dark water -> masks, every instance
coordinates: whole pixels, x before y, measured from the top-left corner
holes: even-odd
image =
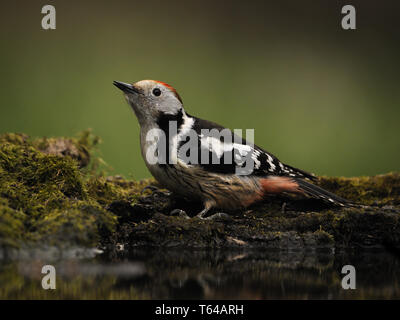
[[[381,250],[359,250],[336,252],[299,252],[252,250],[248,251],[230,250],[202,250],[138,249],[127,254],[120,252],[96,254],[92,251],[70,250],[61,253],[54,249],[36,251],[28,251],[10,254],[2,252],[0,256],[0,299],[174,299],[346,299],[400,299],[400,258],[395,254]],[[56,269],[56,290],[44,290],[41,285],[41,267],[46,264],[54,265]],[[343,290],[341,284],[342,276],[341,272],[343,265],[352,264],[356,270],[356,290]]]

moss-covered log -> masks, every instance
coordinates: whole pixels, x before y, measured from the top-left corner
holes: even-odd
[[[33,139],[23,134],[4,134],[0,136],[0,247],[17,247],[35,245],[59,245],[101,246],[109,248],[129,248],[137,246],[236,247],[255,247],[289,249],[308,249],[356,246],[379,246],[400,247],[400,173],[391,173],[372,177],[340,178],[320,177],[319,185],[345,198],[366,205],[361,208],[331,208],[314,201],[297,201],[275,198],[243,211],[231,212],[233,219],[228,221],[213,221],[193,219],[170,215],[173,209],[183,209],[191,216],[200,210],[200,205],[175,198],[168,193],[148,190],[141,192],[146,185],[156,185],[155,180],[135,181],[127,180],[120,177],[106,177],[98,171],[99,158],[93,155],[93,148],[100,140],[87,131],[76,138],[45,138]],[[286,201],[286,209],[282,210],[282,203]]]

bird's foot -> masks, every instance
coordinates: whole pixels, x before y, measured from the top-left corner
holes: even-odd
[[[219,212],[207,217],[206,217],[198,215],[196,217],[203,220],[218,221],[231,221],[234,219],[229,215],[228,214],[221,212]]]
[[[170,216],[178,216],[187,219],[191,219],[196,218],[203,220],[216,221],[232,221],[233,219],[231,216],[225,213],[221,212],[219,212],[207,217],[204,217],[204,215],[199,214],[195,216],[192,218],[190,218],[184,210],[179,209],[175,209],[170,212]]]
[[[179,209],[175,209],[170,212],[171,217],[172,216],[178,216],[183,218],[190,219],[190,218],[184,210]]]

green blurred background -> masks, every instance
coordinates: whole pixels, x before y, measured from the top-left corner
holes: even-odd
[[[276,154],[283,162],[320,174],[352,176],[377,174],[399,169],[400,143],[400,92],[399,88],[400,52],[400,6],[398,1],[350,1],[357,9],[357,30],[347,31],[341,29],[341,7],[348,2],[331,1],[65,1],[16,1],[1,4],[0,31],[1,38],[0,117],[0,132],[23,132],[33,136],[69,136],[89,127],[102,138],[101,155],[113,169],[112,174],[121,174],[139,179],[150,176],[140,155],[138,123],[119,90],[112,85],[113,80],[133,82],[143,79],[157,79],[171,84],[178,90],[189,113],[215,121],[231,128],[255,128],[255,143]],[[41,7],[46,4],[53,4],[57,11],[57,30],[41,30]]]

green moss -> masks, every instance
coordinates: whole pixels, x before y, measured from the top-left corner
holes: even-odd
[[[24,236],[24,226],[23,222],[27,219],[25,215],[22,211],[18,211],[13,209],[9,207],[6,199],[0,199],[0,246],[11,246],[16,247],[23,240]]]
[[[318,245],[330,245],[334,244],[334,236],[329,233],[325,231],[321,228],[313,233],[313,236],[316,241]]]
[[[17,246],[28,243],[96,245],[99,241],[101,229],[111,232],[114,228],[117,220],[114,214],[104,208],[102,198],[96,196],[92,189],[92,185],[87,183],[88,178],[82,169],[84,156],[84,163],[88,164],[90,155],[90,148],[96,144],[84,133],[80,139],[53,138],[49,139],[32,139],[22,134],[5,134],[0,136],[0,244],[4,246]],[[119,191],[123,192],[119,188],[113,196]]]
[[[324,188],[331,191],[344,198],[361,204],[370,205],[376,203],[398,205],[400,204],[400,173],[394,173],[396,172],[369,177],[355,177],[351,178],[337,177],[321,177],[319,180],[319,185]]]
[[[127,181],[121,178],[115,177],[110,177],[106,178],[102,177],[96,177],[88,180],[87,185],[88,191],[90,196],[96,199],[98,202],[104,206],[110,205],[112,202],[119,201],[126,201],[133,205],[135,204],[139,196],[140,192],[148,183],[140,183],[133,181]]]

